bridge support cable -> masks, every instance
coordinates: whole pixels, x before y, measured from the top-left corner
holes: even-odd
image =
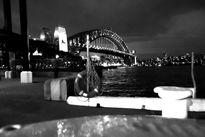
[[[101,49],[101,38],[99,38],[99,46]]]
[[[99,39],[97,39],[97,45],[99,49],[100,47],[99,43],[100,43]]]
[[[97,41],[94,41],[95,49],[97,47],[96,42]]]

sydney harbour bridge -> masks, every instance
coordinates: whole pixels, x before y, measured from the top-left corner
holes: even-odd
[[[134,63],[134,57],[135,57],[130,51],[123,40],[119,35],[112,31],[108,29],[95,29],[93,30],[85,31],[74,35],[68,38],[68,45],[72,47],[74,47],[80,51],[85,51],[86,49],[86,36],[89,35],[89,39],[90,43],[89,48],[91,52],[94,52],[108,54],[116,56],[121,57],[124,59],[125,64],[130,65]]]
[[[24,0],[19,0],[20,8],[20,26],[19,26],[21,31],[20,34],[15,33],[12,31],[12,27],[11,8],[9,0],[5,0],[3,1],[4,7],[3,5],[4,11],[4,27],[0,29],[0,47],[1,55],[0,53],[1,63],[2,66],[2,60],[6,60],[7,64],[11,61],[9,56],[9,52],[13,52],[15,54],[20,52],[21,56],[22,54],[23,65],[26,70],[29,69],[29,59],[28,54],[32,55],[33,54],[31,53],[35,51],[35,47],[37,44],[37,47],[42,48],[45,50],[49,49],[49,45],[51,47],[48,43],[44,42],[46,41],[42,42],[36,41],[28,37],[28,33],[27,28],[28,27],[27,18],[26,1]],[[129,65],[133,64],[135,60],[135,56],[131,53],[126,44],[120,36],[116,33],[109,29],[92,29],[94,30],[90,30],[78,33],[74,35],[67,38],[67,43],[68,49],[74,49],[78,51],[79,53],[82,51],[86,51],[86,36],[89,36],[89,42],[90,42],[89,46],[90,52],[93,52],[107,54],[117,56],[123,58],[125,64]],[[3,55],[6,54],[6,56]]]

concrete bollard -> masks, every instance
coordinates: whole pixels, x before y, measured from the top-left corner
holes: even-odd
[[[59,100],[66,101],[68,96],[70,95],[74,95],[74,84],[75,76],[68,76],[70,77],[65,77],[53,79],[46,80],[44,83],[44,99],[47,100],[56,100],[54,101]]]
[[[13,71],[5,71],[5,79],[11,79],[13,74]]]
[[[8,71],[5,71],[5,79],[8,79]]]
[[[55,79],[51,80],[50,86],[51,92],[51,100],[64,100],[64,102],[67,98],[67,84],[65,79]]]
[[[46,80],[44,83],[44,99],[47,100],[51,100],[51,85],[50,87],[51,81],[53,79],[48,79],[50,80]]]
[[[56,79],[50,79],[45,81],[44,84],[44,99],[46,100],[65,101],[67,100],[67,84],[66,79],[58,78]]]
[[[20,79],[21,83],[32,83],[33,75],[32,77],[32,72],[30,71],[22,71],[20,75]]]
[[[189,101],[188,97],[192,96],[192,90],[189,88],[178,87],[170,86],[162,86],[154,88],[154,92],[157,93],[158,93],[158,95],[162,100],[162,117],[171,118],[175,118],[184,119],[188,117],[188,109]]]

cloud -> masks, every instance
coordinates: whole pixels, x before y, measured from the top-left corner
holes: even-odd
[[[199,38],[204,37],[205,33],[205,10],[196,10],[183,14],[177,15],[171,18],[170,25],[168,31],[163,35],[167,36],[180,37],[195,38]]]
[[[45,27],[53,27],[59,24],[63,25],[67,28],[71,35],[79,32],[91,29],[100,28],[104,28],[108,27],[111,28],[121,36],[154,36],[160,33],[163,33],[167,31],[167,24],[172,16],[186,12],[195,9],[204,8],[204,0],[199,0],[195,1],[191,0],[153,0],[101,0],[43,0],[30,0],[27,2],[28,7],[29,19],[32,32],[36,33],[34,29],[37,29],[36,25],[40,28]]]
[[[178,14],[169,19],[169,23],[166,24],[166,31],[163,32],[151,37],[149,36],[131,36],[125,37],[125,40],[130,49],[134,49],[139,53],[147,53],[145,54],[158,53],[167,52],[171,54],[182,54],[188,52],[194,51],[198,53],[205,53],[205,47],[204,49],[205,42],[204,38],[205,34],[205,10],[201,9],[197,10],[193,10],[182,14]]]
[[[32,35],[37,36],[39,35],[42,28],[47,27],[54,30],[54,27],[58,25],[63,25],[67,30],[69,36],[82,31],[98,28],[104,28],[108,27],[121,36],[130,47],[135,48],[140,47],[141,51],[148,52],[160,52],[165,49],[172,50],[175,45],[183,49],[183,45],[189,45],[196,44],[200,48],[204,41],[200,39],[204,36],[205,13],[204,15],[205,5],[205,0],[140,0],[29,0],[27,3],[29,30]]]

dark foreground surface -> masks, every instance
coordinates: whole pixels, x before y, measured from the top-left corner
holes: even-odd
[[[187,120],[175,119],[167,119],[158,117],[154,117],[135,115],[130,116],[126,115],[99,115],[101,116],[84,117],[68,119],[58,120],[33,124],[21,127],[17,130],[0,132],[0,136],[11,137],[70,137],[137,137],[135,136],[144,137],[200,137],[204,137],[205,131],[205,121],[194,120],[192,119]]]
[[[94,108],[74,106],[69,105],[65,102],[61,101],[48,101],[44,100],[43,93],[43,85],[45,80],[50,78],[43,77],[39,78],[35,77],[33,79],[33,83],[29,84],[21,84],[19,78],[11,79],[6,79],[2,78],[0,81],[0,127],[7,125],[14,124],[23,124],[21,125],[27,124],[46,121],[53,120],[69,118],[85,116],[104,115],[116,115],[120,114],[127,115],[161,115],[161,112],[157,111],[140,110],[132,109],[124,109],[102,108]],[[189,118],[205,119],[205,112],[197,113],[189,113]]]

